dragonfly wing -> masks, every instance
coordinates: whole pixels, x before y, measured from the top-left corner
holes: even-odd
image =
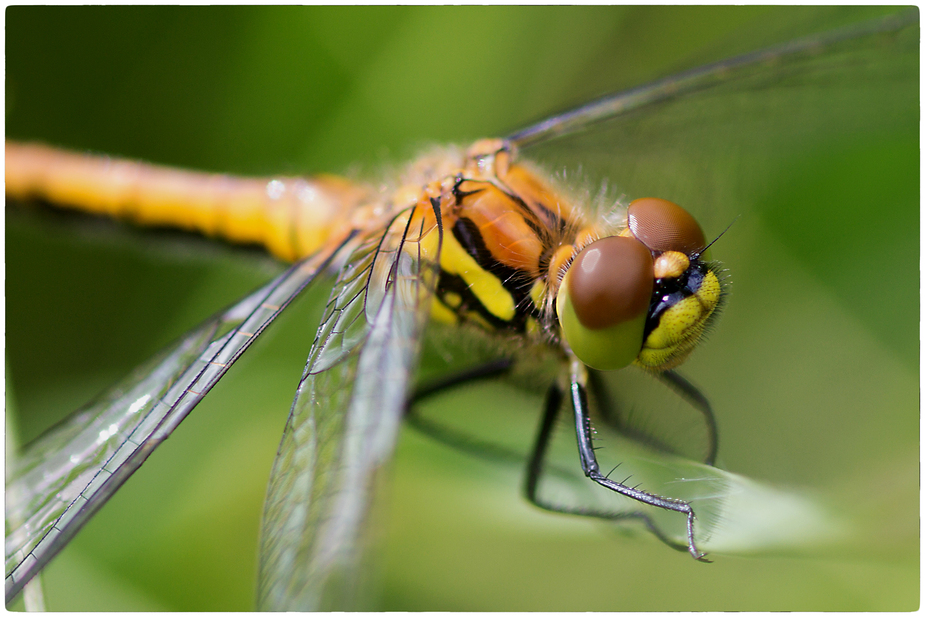
[[[385,233],[368,237],[353,253],[335,285],[300,383],[271,475],[261,540],[258,603],[260,610],[303,610],[344,607],[356,602],[362,577],[361,559],[369,528],[369,512],[383,468],[392,455],[436,281],[441,231],[437,212],[416,208],[397,217]]]
[[[10,601],[69,541],[190,412],[272,320],[322,271],[334,254],[334,250],[305,259],[230,308],[214,316],[89,405],[81,409],[31,443],[11,468],[7,481],[6,504],[6,601]]]
[[[768,66],[781,66],[793,62],[818,62],[821,55],[853,45],[860,41],[870,41],[877,45],[876,35],[885,35],[898,33],[918,23],[918,11],[914,9],[899,12],[877,20],[873,20],[810,36],[692,69],[679,74],[607,96],[577,108],[554,116],[513,133],[506,139],[514,145],[521,148],[546,142],[562,136],[588,130],[594,124],[666,101],[686,96],[766,71]]]
[[[693,211],[709,237],[714,238],[740,214],[751,221],[753,212],[769,219],[781,217],[791,197],[781,193],[784,186],[801,182],[798,161],[824,162],[832,174],[851,174],[845,168],[835,169],[849,150],[876,163],[877,157],[857,140],[864,134],[882,141],[899,139],[918,123],[918,83],[919,35],[916,10],[844,31],[841,39],[821,35],[767,51],[771,64],[761,61],[765,54],[749,54],[747,62],[725,72],[721,63],[637,88],[601,101],[612,103],[607,113],[589,113],[595,105],[575,111],[563,125],[536,126],[523,131],[522,152],[532,160],[567,176],[577,176],[586,187],[602,187],[597,194],[588,192],[585,199],[594,215],[620,218],[620,205],[638,197],[658,195]],[[808,204],[814,199],[850,200],[863,193],[854,191],[843,197],[800,195]],[[878,31],[876,25],[894,25],[892,30]],[[623,97],[646,100],[646,104],[631,103]],[[720,258],[724,241],[716,246]],[[801,213],[813,208],[794,208]]]

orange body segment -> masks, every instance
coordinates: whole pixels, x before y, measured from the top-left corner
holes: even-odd
[[[141,225],[174,227],[243,244],[259,244],[281,259],[292,261],[315,252],[349,222],[350,213],[366,198],[366,191],[334,175],[311,178],[244,178],[227,175],[192,172],[169,167],[60,150],[41,145],[7,142],[5,147],[6,165],[6,195],[20,200],[43,199],[62,207],[131,221]]]

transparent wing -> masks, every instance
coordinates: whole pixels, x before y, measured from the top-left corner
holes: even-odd
[[[79,410],[30,444],[8,473],[6,499],[6,597],[7,603],[53,558],[178,425],[276,316],[316,277],[337,251],[320,253],[297,264],[238,303],[210,319],[86,407]]]
[[[352,255],[336,283],[306,366],[271,474],[261,539],[258,605],[262,610],[303,610],[351,606],[357,602],[363,582],[362,554],[370,528],[369,513],[383,466],[391,456],[415,365],[437,275],[436,263],[442,231],[434,213],[417,208],[399,215],[384,234],[367,238]],[[425,244],[437,250],[423,251]]]
[[[518,147],[526,147],[585,130],[599,122],[668,100],[678,98],[753,75],[757,72],[766,73],[768,68],[789,63],[817,59],[825,52],[838,50],[840,46],[880,34],[896,33],[918,22],[918,10],[909,10],[877,20],[849,26],[817,35],[810,36],[710,64],[622,92],[610,95],[577,108],[554,116],[509,135],[508,140]]]
[[[745,56],[743,60],[720,63],[634,89],[528,129],[512,137],[527,156],[557,170],[577,175],[592,186],[610,185],[604,202],[622,194],[628,197],[661,196],[683,205],[696,215],[708,235],[715,237],[738,216],[761,206],[792,211],[779,196],[768,196],[769,189],[795,173],[792,167],[802,160],[815,161],[855,147],[861,135],[887,135],[918,121],[918,12],[907,13]],[[722,242],[715,247],[715,255],[722,257]]]

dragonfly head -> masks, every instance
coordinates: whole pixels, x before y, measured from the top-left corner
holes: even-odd
[[[619,235],[598,239],[581,248],[566,273],[558,292],[556,303],[563,337],[577,357],[590,367],[602,370],[614,370],[634,363],[645,369],[660,371],[675,367],[685,359],[698,343],[722,298],[722,285],[713,267],[703,259],[708,245],[697,221],[680,206],[662,199],[646,198],[633,201],[628,208],[627,229]]]

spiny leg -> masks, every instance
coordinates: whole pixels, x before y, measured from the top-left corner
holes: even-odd
[[[677,543],[665,535],[654,523],[649,516],[641,512],[622,512],[599,510],[590,508],[572,507],[545,501],[539,496],[539,483],[546,470],[545,459],[563,398],[562,390],[554,383],[548,391],[543,413],[540,421],[540,425],[528,463],[524,491],[527,499],[536,506],[545,510],[558,513],[596,518],[614,521],[632,519],[639,519],[646,525],[647,529],[661,541],[675,550],[688,551],[687,544]]]
[[[640,519],[660,541],[675,549],[688,552],[698,560],[709,562],[694,544],[693,530],[694,512],[689,503],[644,492],[609,479],[600,473],[592,443],[587,398],[584,387],[577,375],[573,375],[571,382],[571,397],[576,419],[579,449],[583,470],[589,478],[611,490],[649,505],[687,514],[688,544],[675,542],[661,531],[647,514],[640,512],[620,512],[568,506],[545,501],[540,497],[538,489],[544,471],[546,458],[557,416],[564,398],[561,388],[555,384],[550,387],[540,425],[528,463],[525,485],[526,498],[533,504],[548,511],[612,520]]]
[[[586,476],[595,482],[617,493],[649,505],[685,514],[687,518],[688,551],[697,560],[705,561],[705,553],[700,552],[696,547],[694,536],[694,525],[695,515],[691,504],[685,501],[661,496],[646,492],[615,481],[601,474],[592,443],[592,431],[588,409],[587,395],[584,383],[586,379],[586,370],[577,361],[573,361],[570,373],[570,393],[574,413],[579,453],[583,470]]]

